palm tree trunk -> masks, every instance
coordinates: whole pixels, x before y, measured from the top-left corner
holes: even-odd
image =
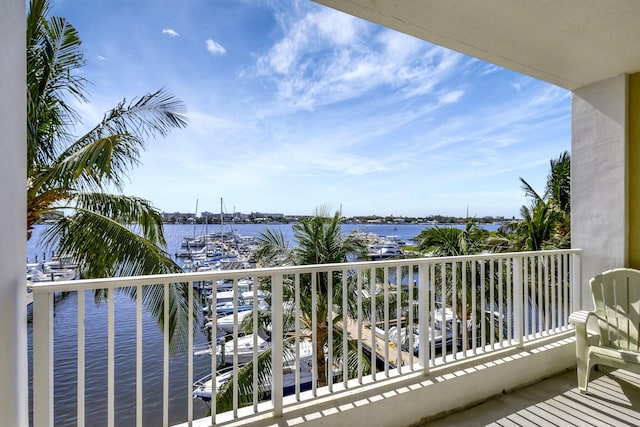
[[[328,327],[327,322],[319,322],[316,327],[316,343],[315,347],[316,363],[318,371],[318,387],[323,387],[327,385],[326,360],[324,350],[324,343],[326,342],[328,335]]]

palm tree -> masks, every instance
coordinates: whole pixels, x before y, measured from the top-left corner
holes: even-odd
[[[547,179],[544,196],[539,195],[525,179],[519,178],[526,196],[531,200],[530,206],[523,206],[521,210],[522,220],[514,225],[515,232],[516,248],[520,250],[532,250],[536,251],[545,248],[565,248],[570,247],[570,157],[568,152],[562,152],[558,158],[550,160],[550,171]]]
[[[84,79],[78,71],[84,64],[80,38],[75,28],[62,17],[47,17],[50,9],[48,0],[30,0],[27,19],[27,108],[28,122],[27,145],[27,238],[31,238],[31,231],[35,223],[44,215],[57,217],[56,223],[46,230],[44,244],[57,247],[58,252],[72,257],[79,265],[81,275],[88,278],[177,272],[181,271],[162,247],[166,246],[160,213],[147,200],[120,194],[109,194],[109,188],[121,192],[127,172],[138,163],[147,138],[166,135],[171,129],[185,127],[184,105],[162,89],[129,101],[123,100],[106,114],[100,123],[77,139],[71,132],[81,119],[70,103],[72,99],[85,102]],[[187,309],[185,298],[187,289],[183,286],[171,289],[170,335],[173,341],[175,331],[180,327],[184,338]],[[150,285],[144,289],[143,300],[147,309],[163,324],[163,287]],[[135,295],[135,289],[126,289],[130,294]]]
[[[473,311],[481,313],[483,306],[491,308],[505,303],[507,295],[498,291],[497,287],[499,271],[494,265],[494,277],[486,273],[491,271],[490,264],[495,261],[465,261],[460,263],[446,264],[444,271],[446,288],[441,290],[439,296],[444,304],[454,300],[453,295],[455,294],[456,307],[454,307],[457,319],[461,320],[461,325],[466,324],[471,318]],[[414,239],[418,244],[420,251],[439,257],[460,256],[472,255],[504,248],[504,238],[497,233],[488,231],[476,225],[474,221],[469,219],[464,229],[452,227],[441,227],[437,226],[426,228]],[[489,290],[490,283],[494,283],[493,301],[490,297],[491,292],[485,292],[485,299],[481,300],[482,289]],[[436,269],[434,283],[440,283],[444,272],[440,269]],[[480,317],[488,324],[492,309]],[[472,283],[476,283],[475,296],[475,307],[471,304],[473,297]],[[493,330],[496,337],[501,336],[503,331]],[[459,338],[463,335],[462,328],[458,328]],[[461,287],[466,282],[466,288]],[[463,307],[463,301],[468,303]],[[479,327],[479,323],[474,326]]]
[[[427,228],[420,232],[414,239],[418,245],[420,251],[441,257],[450,256],[460,256],[474,254],[481,252],[484,248],[484,243],[490,233],[476,225],[474,221],[469,220],[464,229],[452,227],[442,227],[436,226]]]
[[[284,238],[276,233],[264,233],[259,238],[261,249],[258,255],[267,254],[279,255],[282,261],[296,265],[307,265],[341,263],[346,263],[350,254],[364,255],[367,246],[354,234],[343,236],[340,225],[341,214],[337,211],[332,217],[325,206],[317,209],[313,217],[295,224],[291,227],[298,245],[290,249],[289,244],[283,244]],[[337,285],[330,296],[328,290],[329,274],[319,273],[316,276],[316,305],[312,306],[312,295],[311,276],[301,275],[300,294],[300,310],[299,317],[306,330],[312,331],[312,319],[314,310],[318,321],[315,327],[316,345],[315,354],[318,370],[318,386],[327,385],[325,349],[328,337],[328,319],[334,303],[341,303],[342,290],[340,285],[342,281],[337,273],[333,281]],[[290,282],[286,283],[285,298],[293,301],[294,291]],[[334,317],[334,322],[341,323],[343,319],[341,313]],[[356,294],[349,292],[352,297]]]
[[[285,330],[292,330],[296,319],[300,320],[302,340],[315,334],[316,345],[314,353],[316,359],[318,386],[322,387],[328,384],[327,364],[325,352],[329,337],[329,316],[332,316],[333,360],[348,366],[349,376],[357,375],[358,359],[357,342],[351,338],[347,339],[347,350],[343,352],[344,323],[358,312],[358,284],[355,276],[349,274],[343,282],[342,272],[337,272],[316,274],[314,291],[312,287],[312,278],[310,274],[300,274],[299,299],[300,312],[295,312],[295,304],[285,304],[284,315]],[[303,265],[337,263],[346,263],[350,255],[365,255],[367,246],[355,234],[343,235],[341,231],[339,211],[331,216],[325,207],[316,209],[315,215],[292,226],[297,245],[291,247],[281,232],[268,229],[259,236],[260,248],[256,256],[262,266],[289,265]],[[247,397],[252,395],[253,365],[249,363],[237,370],[240,404],[249,403]],[[229,381],[223,385],[216,396],[216,408],[220,412],[230,409],[233,393],[233,383]],[[271,374],[270,355],[269,351],[261,354],[258,360],[259,381],[270,378]],[[294,279],[284,280],[284,301],[296,301]],[[384,295],[377,295],[373,302],[377,318],[382,318],[384,307]],[[364,318],[370,316],[372,300],[361,296],[360,305]],[[270,313],[261,313],[259,323],[262,328],[269,329]],[[285,352],[292,352],[294,337],[284,337]],[[362,361],[362,375],[369,373],[372,368],[366,358]],[[391,312],[395,311],[396,295],[390,296],[388,302]],[[247,316],[243,325],[244,332],[251,332],[251,321],[247,322],[251,316]],[[346,281],[347,307],[342,306],[343,285]],[[315,306],[311,292],[315,292]],[[314,313],[317,320],[314,327],[313,321]],[[332,287],[328,286],[331,273]],[[347,360],[342,360],[343,354],[347,354]],[[266,283],[267,291],[272,283]],[[374,280],[367,276],[364,280]]]

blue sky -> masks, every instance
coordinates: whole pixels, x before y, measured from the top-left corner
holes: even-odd
[[[89,82],[90,103],[76,106],[90,128],[116,103],[163,87],[186,104],[189,127],[148,143],[141,165],[132,171],[124,192],[151,200],[160,211],[193,211],[198,198],[200,210],[218,211],[221,196],[227,210],[311,214],[316,206],[326,204],[348,216],[365,215],[427,216],[431,214],[517,216],[525,201],[518,177],[523,177],[542,193],[550,159],[570,148],[570,95],[568,91],[307,1],[279,0],[52,0],[52,14],[66,17],[79,31],[88,64],[82,69]]]

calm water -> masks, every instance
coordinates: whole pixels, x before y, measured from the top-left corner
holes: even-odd
[[[77,355],[77,295],[73,293],[59,299],[56,303],[54,316],[55,394],[55,426],[76,425]],[[94,305],[92,292],[88,291],[85,296],[85,361],[85,409],[87,425],[96,426],[106,425],[107,371],[107,305]],[[118,426],[135,425],[135,402],[136,385],[135,354],[136,350],[135,303],[126,295],[116,294],[115,317],[115,392],[116,418]],[[160,425],[162,416],[162,363],[163,345],[161,331],[149,314],[143,314],[143,394],[145,398],[143,421],[145,425]],[[187,357],[183,355],[173,355],[170,361],[170,424],[185,422],[187,414]],[[375,233],[382,236],[395,235],[409,241],[427,226],[423,225],[362,225],[348,224],[343,226],[344,233],[353,230]],[[165,225],[168,252],[175,255],[183,238],[204,233],[206,228],[201,225]],[[37,226],[27,246],[27,258],[31,261],[47,256],[38,244],[39,236],[46,226]],[[194,357],[194,379],[200,378],[210,371],[210,359],[205,356]],[[265,229],[266,225],[242,224],[233,227],[240,235],[255,236]],[[206,416],[208,408],[202,401],[195,399],[194,404],[194,417]],[[275,224],[267,227],[279,229],[292,241],[291,225]],[[194,340],[195,344],[208,342],[204,332],[198,332]],[[32,331],[29,323],[28,335],[30,361],[32,352]],[[210,232],[220,230],[220,225],[209,225],[206,230]],[[32,367],[30,363],[30,389]]]

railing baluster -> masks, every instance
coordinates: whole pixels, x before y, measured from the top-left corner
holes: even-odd
[[[77,427],[84,427],[85,423],[85,295],[84,290],[77,290],[77,297],[78,322],[77,353]]]
[[[566,259],[564,253],[559,256],[558,288],[559,296],[559,326],[560,330],[564,330],[566,326],[567,322],[568,313],[566,311],[566,304],[565,281],[566,277],[565,273],[566,263]]]
[[[333,392],[333,382],[334,378],[333,373],[333,312],[333,272],[328,270],[327,301],[327,318],[328,332],[327,341],[328,353],[326,374],[327,376],[327,381],[329,392]]]
[[[300,314],[301,316],[300,307],[300,274],[295,274],[294,283],[294,297],[295,299],[294,304],[295,308],[294,315],[295,348],[296,355],[295,362],[296,373],[295,374],[295,384],[296,400],[300,400],[300,378],[301,362],[300,339]]]
[[[513,275],[514,273],[512,265],[514,262],[514,260],[505,260],[507,269],[506,276],[506,288],[507,301],[506,314],[505,318],[507,327],[507,341],[509,346],[513,345],[512,344],[513,334],[513,327],[514,317],[513,308],[515,304],[514,299],[513,287],[515,282]],[[522,306],[515,309],[520,313],[522,312]],[[521,341],[519,336],[519,340]]]
[[[317,313],[318,309],[317,294],[317,277],[322,273],[315,273],[311,273],[311,288],[312,322],[311,328],[312,332],[312,384],[312,392],[314,397],[317,396],[317,384],[319,377],[319,367],[317,362],[319,355],[317,354],[318,350],[318,342],[319,338],[317,332],[318,324]]]
[[[462,320],[458,318],[457,291],[458,284],[457,275],[458,262],[453,261],[450,265],[451,265],[451,288],[452,308],[453,312],[452,331],[453,340],[452,341],[452,354],[453,360],[457,360],[458,344],[458,322]]]
[[[419,349],[419,362],[421,366],[423,374],[429,374],[429,359],[428,355],[429,349],[428,345],[429,341],[429,336],[432,334],[426,333],[429,329],[428,325],[429,321],[429,288],[428,267],[422,264],[418,264],[418,273],[419,277],[418,282],[418,305]]]
[[[342,323],[343,327],[342,334],[343,338],[342,355],[343,381],[345,389],[347,388],[348,384],[348,328],[349,316],[350,314],[348,310],[347,300],[348,290],[348,270],[342,270],[342,305],[341,309],[342,315]]]
[[[564,257],[563,272],[563,283],[564,305],[564,314],[565,312],[564,323],[565,329],[569,327],[569,323],[568,318],[570,314],[569,309],[569,280],[570,274],[569,276],[570,264],[570,255],[566,254]]]
[[[544,311],[543,295],[542,276],[542,264],[543,262],[541,254],[536,257],[538,262],[537,269],[537,276],[538,306],[538,311],[537,309],[538,317],[538,335],[542,337],[544,329],[543,327]]]
[[[402,327],[402,309],[401,286],[401,268],[398,266],[395,267],[396,277],[396,325],[398,329],[397,341],[396,354],[396,359],[397,371],[399,374],[402,373],[403,360],[402,353],[401,331]]]
[[[253,396],[253,406],[254,414],[258,409],[259,398],[258,371],[258,334],[259,330],[258,319],[258,278],[252,278],[252,320],[253,342],[253,346],[254,350],[252,356],[252,360],[253,382],[252,386]]]
[[[136,288],[136,425],[140,427],[142,424],[143,405],[142,386],[142,298],[142,286],[138,285]]]
[[[549,257],[549,269],[550,273],[549,284],[549,296],[551,300],[550,306],[551,314],[551,325],[549,329],[555,332],[557,331],[557,268],[557,257],[553,255]]]
[[[371,267],[370,272],[370,306],[371,316],[370,321],[371,343],[371,352],[370,356],[371,372],[371,377],[374,382],[376,378],[376,367],[377,353],[375,329],[376,327],[376,305],[375,307],[376,299],[376,269]]]
[[[498,293],[497,297],[498,311],[498,327],[499,335],[494,333],[500,340],[499,344],[502,349],[504,346],[504,327],[503,320],[505,315],[504,308],[504,302],[505,296],[503,286],[504,288],[503,277],[503,267],[504,263],[502,259],[497,260],[498,267],[498,271],[497,275],[498,279]]]
[[[522,260],[521,266],[523,279],[522,278],[523,308],[523,322],[524,326],[523,333],[523,340],[528,340],[530,331],[530,312],[531,312],[528,289],[530,288],[529,283],[529,268],[530,260],[529,256],[525,256]]]
[[[470,261],[472,267],[471,270],[471,284],[472,302],[471,307],[472,311],[471,315],[472,333],[472,349],[473,355],[477,354],[477,293],[477,283],[476,279],[477,267],[478,265],[476,260]]]
[[[239,333],[238,310],[238,283],[237,278],[234,278],[232,285],[232,298],[234,302],[233,307],[233,328],[232,332],[233,346],[232,364],[234,372],[237,372],[239,368],[238,355],[238,341]],[[239,401],[238,376],[234,374],[232,377],[233,391],[233,413],[235,419],[238,415]],[[280,339],[276,338],[277,342]]]
[[[389,378],[389,332],[390,324],[389,320],[390,316],[389,297],[389,267],[385,266],[383,272],[383,277],[384,307],[384,347],[385,369],[385,376]]]
[[[465,260],[461,262],[461,274],[462,278],[461,289],[461,293],[462,301],[461,306],[462,310],[461,311],[462,315],[461,322],[462,342],[462,346],[461,351],[463,352],[462,356],[465,357],[467,356],[468,343],[468,333],[467,310],[467,261]]]
[[[523,258],[519,257],[514,257],[512,261],[513,265],[513,306],[514,310],[513,317],[513,330],[516,345],[522,347],[524,340],[523,319],[525,311],[524,292],[524,286],[522,274],[523,266]]]
[[[54,363],[53,305],[53,293],[47,290],[39,291],[34,290],[33,311],[33,393],[34,399],[33,408],[34,426],[54,426]]]
[[[443,262],[440,263],[441,277],[441,303],[442,303],[441,307],[442,311],[441,320],[442,329],[441,340],[441,344],[442,362],[445,363],[446,362],[447,334],[448,325],[447,324],[446,314],[447,308],[446,285],[446,264]],[[452,340],[455,340],[455,336],[452,336]]]
[[[495,292],[495,263],[494,259],[490,259],[490,287],[489,291],[490,295],[490,308],[489,306],[490,314],[490,339],[491,349],[494,350],[495,348],[495,311],[496,307]]]
[[[358,384],[362,385],[362,372],[363,368],[362,363],[363,352],[362,341],[362,316],[363,318],[362,309],[362,278],[363,270],[359,269],[357,272],[357,340],[357,355],[358,377]]]
[[[169,417],[168,413],[169,409],[169,326],[170,322],[168,321],[169,317],[169,288],[170,284],[168,282],[164,284],[163,318],[164,319],[163,332],[163,427],[168,427],[169,421]]]
[[[109,427],[113,427],[115,424],[114,414],[115,416],[115,406],[114,402],[115,390],[115,383],[114,379],[115,375],[115,321],[114,317],[115,299],[115,289],[107,289],[108,313],[108,358],[107,362],[108,368],[107,370],[108,374],[107,382],[108,386],[107,399],[107,423]]]
[[[191,427],[193,423],[193,385],[194,381],[193,374],[193,333],[191,333],[191,329],[189,329],[188,338],[188,348],[187,352],[188,360],[188,369],[187,378],[188,382],[187,386],[188,396],[187,394],[188,423]],[[193,298],[193,286],[192,282],[187,282],[188,304],[188,314],[187,319],[188,325],[193,325],[193,309],[194,305]]]
[[[282,416],[283,412],[283,339],[284,335],[283,320],[283,274],[271,275],[272,291],[272,368],[273,373],[272,388],[272,397],[274,416],[277,417]]]
[[[407,265],[408,275],[408,325],[407,329],[409,334],[409,364],[410,370],[415,370],[413,369],[414,361],[413,363],[414,349],[414,332],[415,328],[414,319],[414,302],[413,297],[414,280],[413,265]]]
[[[535,339],[538,329],[538,321],[537,323],[538,315],[537,290],[537,283],[538,273],[537,275],[538,258],[535,254],[531,258],[531,264],[530,269],[531,273],[530,282],[530,301],[531,309],[530,307],[531,325],[530,324],[531,332],[531,339]]]
[[[551,261],[549,256],[544,256],[545,260],[544,277],[544,297],[545,305],[544,303],[545,311],[545,335],[548,335],[550,331],[550,282],[549,271],[551,267],[550,265]]]
[[[429,363],[435,364],[436,358],[436,295],[437,291],[436,287],[436,265],[433,263],[429,263],[429,287],[430,291],[429,300],[429,357]],[[446,325],[443,325],[442,331],[442,335],[446,340]]]
[[[210,309],[212,320],[212,338],[211,373],[212,371],[211,380],[211,424],[216,425],[216,419],[217,407],[216,403],[217,385],[217,346],[218,342],[217,331],[217,313],[214,314],[214,307],[217,307],[217,282],[212,280],[211,311]],[[254,310],[256,307],[256,299],[257,291],[254,290]],[[256,276],[254,284],[254,289],[257,285],[258,278]],[[221,346],[226,344],[226,340],[221,342]],[[254,364],[257,364],[257,360],[254,358]],[[256,369],[254,373],[258,370]]]
[[[486,266],[485,268],[486,262],[483,260],[481,260],[481,281],[480,285],[481,287],[480,291],[481,291],[480,301],[481,305],[480,321],[481,327],[481,343],[482,351],[485,352],[487,343],[486,338],[486,321],[487,317],[486,310]]]

